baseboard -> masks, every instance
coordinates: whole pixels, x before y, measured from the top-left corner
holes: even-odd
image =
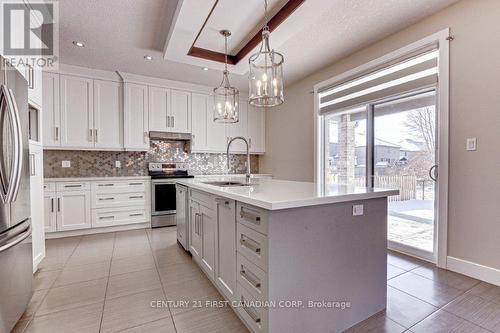
[[[150,228],[151,226],[150,222],[143,223],[133,224],[127,225],[107,227],[93,228],[77,230],[46,233],[45,236],[46,239],[51,239],[67,237],[86,235],[102,233],[114,232],[131,230],[147,228]]]
[[[452,271],[466,275],[495,285],[500,286],[500,269],[497,269],[472,262],[461,259],[449,256],[447,258],[447,269]]]

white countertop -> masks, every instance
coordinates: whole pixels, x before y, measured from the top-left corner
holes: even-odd
[[[102,181],[125,180],[150,180],[150,176],[117,176],[115,177],[78,177],[56,178],[44,178],[45,183],[46,182],[72,182],[93,181]]]
[[[204,178],[223,177],[245,177],[245,174],[205,174],[203,175],[194,175],[195,178]],[[259,178],[272,178],[272,174],[251,174],[251,177],[254,178],[258,179]]]
[[[269,210],[276,210],[309,206],[328,204],[385,197],[398,194],[399,190],[390,190],[386,189],[344,186],[332,186],[328,192],[323,193],[318,190],[315,183],[265,179],[251,179],[251,186],[228,187],[223,187],[206,184],[203,182],[210,181],[245,181],[244,177],[214,177],[209,180],[201,178],[182,179],[176,180],[177,183],[196,189],[252,205]]]

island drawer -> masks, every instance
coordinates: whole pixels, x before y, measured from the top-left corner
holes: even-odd
[[[214,197],[210,194],[195,190],[191,189],[189,189],[190,198],[195,201],[209,206],[208,208],[214,209],[213,208],[213,206],[215,202]]]
[[[237,252],[244,256],[251,262],[263,270],[267,272],[268,248],[268,244],[267,237],[254,230],[251,229],[241,224],[237,224]]]
[[[242,224],[267,236],[268,228],[268,211],[253,206],[238,202],[237,207],[237,221]]]
[[[239,253],[237,253],[237,282],[245,288],[255,299],[263,301],[267,300],[268,296],[268,286],[267,273],[265,272]]]
[[[253,332],[258,333],[263,333],[267,332],[268,320],[267,322],[268,314],[268,308],[264,307],[261,301],[254,298],[241,284],[237,284],[236,291],[236,295],[239,305],[236,309],[247,325],[251,328]]]

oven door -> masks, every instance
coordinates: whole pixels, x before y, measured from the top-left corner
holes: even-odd
[[[176,210],[176,192],[175,183],[167,181],[152,181],[152,216],[166,215],[171,214],[175,214]]]

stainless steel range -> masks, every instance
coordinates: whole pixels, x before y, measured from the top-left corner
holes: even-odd
[[[172,226],[176,224],[175,218],[176,210],[176,194],[175,179],[182,178],[192,178],[193,176],[188,174],[185,163],[171,162],[173,163],[149,163],[149,174],[152,179],[152,184],[151,188],[152,192],[151,199],[152,207],[151,211],[152,217],[151,222],[153,228],[157,227]]]

